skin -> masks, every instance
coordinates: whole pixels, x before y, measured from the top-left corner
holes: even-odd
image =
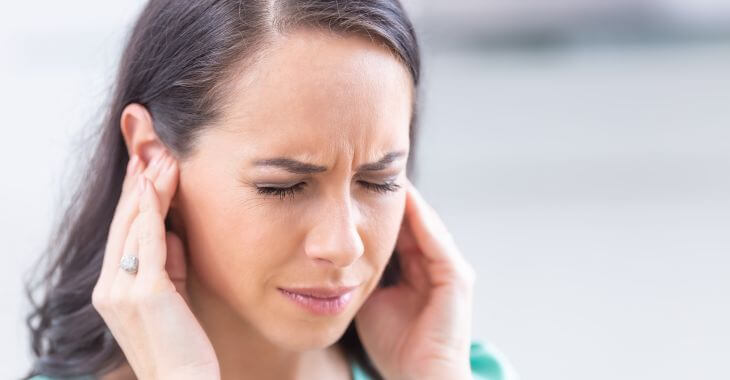
[[[475,272],[464,260],[442,221],[408,180],[406,170],[413,85],[406,69],[388,50],[363,38],[302,29],[274,41],[261,59],[234,78],[223,117],[200,136],[193,155],[181,161],[156,137],[149,112],[139,104],[128,105],[121,116],[121,128],[132,160],[110,232],[101,275],[91,298],[122,348],[129,363],[104,379],[141,378],[303,379],[308,378],[349,379],[349,364],[335,343],[354,318],[367,352],[387,379],[470,378],[469,357],[472,292]],[[277,287],[358,285],[344,313],[330,316],[313,315],[282,296]],[[292,174],[280,168],[252,165],[256,160],[285,157],[325,167],[320,173]],[[376,290],[376,285],[395,247],[399,250],[405,277],[397,287]],[[117,266],[122,252],[138,252],[141,267],[135,276],[125,272]],[[404,153],[380,171],[358,172],[359,166],[376,161],[391,151]],[[300,191],[282,198],[258,193],[258,187],[289,187],[301,183]],[[393,191],[376,192],[366,184],[394,183]],[[173,229],[166,232],[163,220],[170,213]]]

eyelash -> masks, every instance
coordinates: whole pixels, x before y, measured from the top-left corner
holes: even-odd
[[[305,184],[302,182],[290,187],[285,188],[267,187],[257,187],[257,193],[264,195],[271,195],[276,196],[283,200],[286,196],[292,196],[301,191]],[[379,193],[396,192],[402,186],[393,182],[389,182],[382,184],[376,184],[362,181],[358,181],[367,189]]]

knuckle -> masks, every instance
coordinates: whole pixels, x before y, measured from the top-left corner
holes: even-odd
[[[130,289],[130,297],[135,305],[136,306],[144,305],[146,303],[152,298],[152,294],[151,289],[143,283],[138,283]]]
[[[151,210],[152,209],[149,201],[143,197],[142,198],[138,206],[140,214],[150,212]]]
[[[102,289],[96,285],[92,292],[91,299],[92,306],[98,311],[101,311],[106,309],[108,305],[108,301],[104,294]]]
[[[142,196],[139,204],[139,208],[140,212],[155,212],[158,210],[158,206],[157,202],[156,195],[153,194],[148,196]],[[153,186],[153,181],[147,179],[147,186]]]
[[[129,294],[130,302],[133,306],[135,308],[139,308],[142,303],[143,305],[146,295],[136,287],[134,287],[130,290]]]
[[[146,223],[141,223],[138,229],[138,240],[139,244],[144,245],[150,245],[156,242],[159,238],[157,233],[155,229],[150,226]]]
[[[128,297],[125,293],[119,290],[112,290],[108,298],[108,303],[110,308],[118,311],[123,310],[128,307],[129,302]]]
[[[131,295],[134,301],[134,307],[139,311],[153,310],[155,306],[159,304],[160,293],[156,291],[153,287],[147,285],[141,284],[137,287],[132,290]]]

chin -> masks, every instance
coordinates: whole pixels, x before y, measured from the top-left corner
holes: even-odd
[[[277,345],[288,348],[293,351],[306,351],[326,348],[336,343],[343,335],[349,325],[349,321],[331,321],[327,324],[318,324],[312,323],[303,327],[301,323],[294,324],[269,332],[269,338]]]

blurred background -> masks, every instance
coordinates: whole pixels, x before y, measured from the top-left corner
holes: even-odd
[[[524,379],[730,379],[730,138],[730,2],[717,0],[562,0],[558,1],[456,0],[447,2],[405,1],[417,28],[424,55],[422,127],[416,183],[450,227],[465,255],[478,271],[473,330],[475,337],[498,348]],[[21,282],[46,242],[77,175],[74,168],[89,152],[88,140],[101,116],[123,41],[143,1],[107,2],[75,0],[4,3],[0,15],[0,103],[4,134],[0,142],[0,168],[4,177],[0,191],[0,238],[4,254],[0,274],[3,309],[0,318],[0,378],[20,377],[30,365],[29,337],[23,321],[28,309]]]

